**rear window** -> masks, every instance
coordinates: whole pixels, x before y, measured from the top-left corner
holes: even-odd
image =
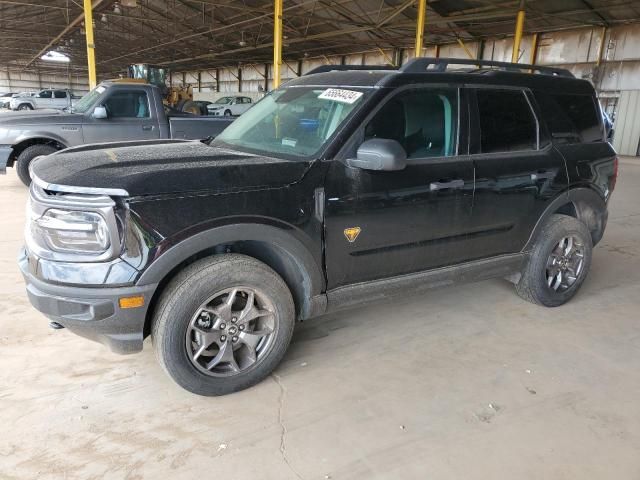
[[[588,95],[556,95],[536,91],[535,95],[544,118],[551,133],[554,138],[563,140],[569,143],[586,143],[603,141],[603,134],[600,120],[594,99]]]
[[[491,153],[533,150],[537,149],[537,142],[538,136],[537,123],[530,106],[523,91],[513,90],[503,90],[477,89],[477,98],[480,129],[481,153]]]

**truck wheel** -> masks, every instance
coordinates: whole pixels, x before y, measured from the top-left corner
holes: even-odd
[[[225,109],[224,116],[231,116],[232,114],[232,112],[231,111],[227,109],[226,111]]]
[[[33,108],[30,104],[26,103],[23,103],[18,106],[17,110],[33,110]]]
[[[556,214],[551,216],[548,222],[540,233],[529,260],[516,287],[518,294],[523,298],[531,302],[548,307],[560,306],[568,301],[575,295],[585,279],[590,267],[592,255],[592,239],[588,229],[584,223],[570,216]]]
[[[289,344],[294,326],[295,312],[291,294],[281,277],[265,264],[247,256],[235,254],[225,254],[205,258],[190,265],[171,280],[161,297],[154,313],[151,336],[158,361],[175,382],[190,392],[207,396],[223,395],[250,387],[267,377],[281,360]]]
[[[31,162],[35,157],[48,155],[58,150],[55,147],[43,144],[38,144],[27,147],[17,156],[16,172],[21,181],[27,186],[32,182],[29,174],[29,166]]]

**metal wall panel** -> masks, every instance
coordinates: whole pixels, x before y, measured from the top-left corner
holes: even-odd
[[[622,91],[620,96],[619,107],[615,121],[614,147],[619,154],[635,156],[640,154],[640,90],[634,90],[630,91]]]

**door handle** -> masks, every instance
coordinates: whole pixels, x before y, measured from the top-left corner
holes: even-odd
[[[556,173],[552,171],[544,170],[539,170],[539,171],[530,175],[531,180],[534,181],[550,179],[555,177]]]
[[[443,189],[455,189],[464,187],[465,182],[461,179],[456,179],[451,181],[443,182],[432,182],[430,185],[430,190],[435,191]]]
[[[145,131],[150,131],[154,129],[153,125],[143,125],[142,128]]]

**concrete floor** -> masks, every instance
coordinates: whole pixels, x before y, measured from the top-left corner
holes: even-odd
[[[579,295],[567,306],[550,310],[521,301],[508,283],[498,280],[434,291],[417,298],[331,315],[301,325],[287,355],[275,375],[250,390],[222,398],[199,398],[176,387],[156,363],[149,343],[140,355],[120,356],[66,331],[50,331],[44,318],[29,306],[15,260],[21,241],[26,191],[11,169],[0,181],[2,232],[0,239],[0,479],[191,479],[195,478],[282,479],[634,479],[640,478],[640,180],[640,159],[623,160],[607,233],[595,252],[592,270]]]

